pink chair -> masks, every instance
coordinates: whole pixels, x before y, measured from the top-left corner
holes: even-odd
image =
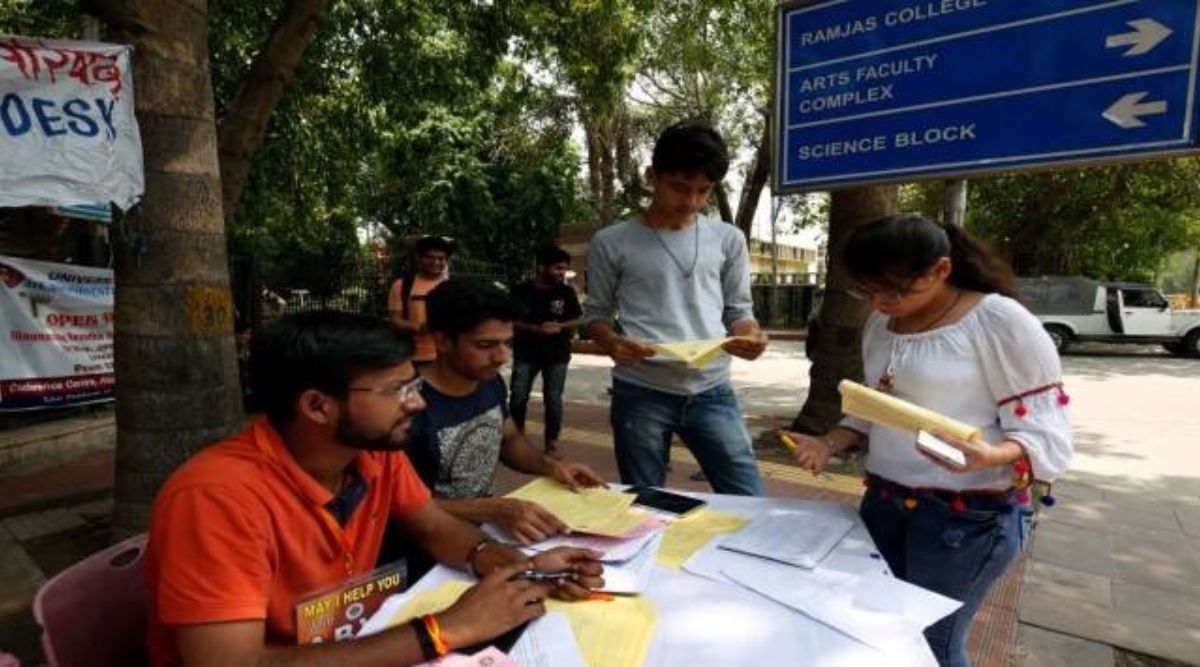
[[[95,554],[61,572],[40,588],[33,603],[34,617],[43,630],[42,641],[46,662],[49,667],[134,667],[147,664],[145,640],[149,611],[146,587],[143,579],[142,562],[148,535],[141,534]]]

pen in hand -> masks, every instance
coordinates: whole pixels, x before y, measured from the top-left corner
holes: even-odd
[[[797,452],[798,445],[788,434],[780,432],[779,437],[783,444],[794,454]],[[822,480],[832,481],[832,476],[826,472],[823,471],[819,473],[814,473],[815,476],[819,476]]]
[[[545,573],[532,570],[528,570],[518,573],[510,579],[515,580],[522,579],[535,582],[556,583],[575,580],[575,574],[571,572]],[[592,590],[585,599],[589,601],[611,601],[615,599],[614,595],[596,590]]]
[[[518,579],[536,582],[555,582],[573,580],[575,579],[575,573],[567,571],[552,573],[541,572],[534,570],[525,570],[512,576],[510,580],[518,580]]]

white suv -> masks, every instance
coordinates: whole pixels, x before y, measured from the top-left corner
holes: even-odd
[[[1096,341],[1115,343],[1159,343],[1175,355],[1200,357],[1200,309],[1173,310],[1168,300],[1152,286],[1133,283],[1096,281],[1081,277],[1021,278],[1022,294],[1028,307],[1042,321],[1060,353],[1073,342]]]

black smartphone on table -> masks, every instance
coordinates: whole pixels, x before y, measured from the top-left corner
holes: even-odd
[[[706,501],[650,487],[640,486],[634,486],[626,489],[626,493],[636,494],[634,505],[664,513],[676,516],[682,516],[706,505]]]

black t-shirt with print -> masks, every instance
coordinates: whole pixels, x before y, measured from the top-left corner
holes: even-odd
[[[504,423],[508,416],[506,388],[502,379],[498,377],[482,384],[471,395],[460,397],[447,396],[425,382],[421,390],[427,408],[413,419],[407,453],[417,473],[436,497],[457,499],[485,497],[491,495],[502,443]]]
[[[582,316],[582,310],[577,296],[572,288],[564,284],[557,285],[548,289],[539,288],[534,280],[517,286],[512,292],[521,309],[520,321],[531,324],[541,324],[547,322],[565,322],[575,320]],[[514,356],[518,359],[543,364],[555,364],[569,361],[572,332],[568,331],[552,336],[544,336],[534,333],[517,331],[514,343]]]

